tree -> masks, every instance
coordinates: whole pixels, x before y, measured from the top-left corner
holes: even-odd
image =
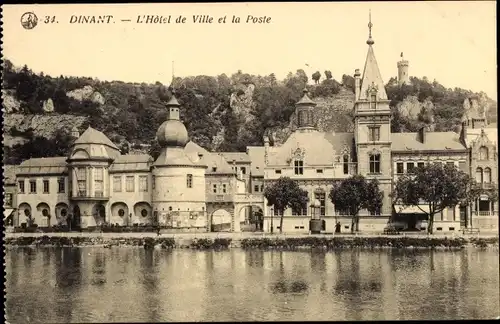
[[[327,80],[329,80],[333,78],[332,76],[332,72],[328,70],[327,69],[324,73]]]
[[[347,211],[352,217],[351,228],[351,232],[354,232],[354,226],[359,231],[359,211],[362,209],[366,209],[372,212],[380,211],[382,204],[384,195],[382,191],[379,190],[379,184],[377,180],[368,181],[366,178],[361,175],[355,175],[340,182],[335,183],[330,192],[329,197],[337,210]]]
[[[314,80],[315,84],[318,84],[321,77],[321,73],[318,71],[316,71],[316,72],[312,74],[312,79]]]
[[[297,182],[287,177],[281,177],[270,186],[266,187],[264,191],[264,196],[267,200],[267,206],[273,206],[280,216],[280,233],[282,233],[283,225],[283,217],[284,211],[288,208],[299,210],[303,209],[307,204],[309,200],[307,191],[300,188]],[[271,234],[273,231],[273,226],[271,222]]]
[[[433,234],[434,215],[441,212],[446,208],[453,208],[460,204],[466,204],[474,199],[480,193],[475,190],[471,190],[473,183],[471,179],[467,174],[453,166],[444,165],[444,167],[439,164],[432,164],[414,169],[411,173],[400,176],[396,181],[392,195],[394,204],[401,204],[404,206],[415,206],[428,216],[428,233]],[[422,205],[426,205],[427,209],[422,208]]]

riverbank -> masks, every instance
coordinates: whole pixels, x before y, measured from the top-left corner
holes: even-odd
[[[369,249],[382,248],[410,248],[447,249],[461,249],[467,247],[498,247],[499,240],[498,236],[474,235],[476,236],[458,235],[449,236],[439,235],[351,235],[347,234],[337,235],[273,235],[261,233],[209,233],[187,234],[163,234],[159,236],[155,234],[143,235],[146,233],[7,233],[3,243],[7,246],[14,246],[23,247],[28,246],[37,247],[44,246],[67,247],[96,246],[108,247],[117,246],[125,247],[129,246],[170,249],[177,248],[206,249],[226,249],[231,248],[254,249],[294,250],[301,249],[318,249],[325,250],[363,248]]]

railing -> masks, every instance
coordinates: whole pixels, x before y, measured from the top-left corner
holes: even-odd
[[[69,197],[73,199],[108,199],[108,197],[101,191],[94,192],[93,196],[89,193],[85,191],[78,191],[77,190],[76,195],[73,195],[71,191]]]
[[[475,216],[496,216],[498,215],[498,211],[475,211],[473,212]]]
[[[498,184],[489,182],[491,183],[481,182],[483,183],[476,183],[474,184],[474,188],[478,189],[482,189],[487,190],[496,189]]]

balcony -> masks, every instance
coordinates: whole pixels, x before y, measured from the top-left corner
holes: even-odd
[[[94,195],[92,195],[88,192],[84,191],[77,191],[77,192],[76,196],[71,193],[70,194],[70,199],[73,200],[84,200],[101,201],[105,201],[109,199],[110,198],[101,191],[98,191],[94,192]]]
[[[492,182],[486,183],[487,182],[483,182],[481,183],[476,183],[473,185],[474,189],[478,189],[489,190],[497,189],[497,184],[495,183],[490,183]]]
[[[498,216],[498,211],[473,211],[473,216]]]

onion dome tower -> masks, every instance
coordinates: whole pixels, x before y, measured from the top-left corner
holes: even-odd
[[[156,134],[157,140],[161,148],[160,154],[154,163],[152,173],[153,192],[152,196],[153,212],[157,222],[161,225],[171,226],[175,228],[188,227],[204,227],[207,220],[204,216],[206,198],[205,183],[205,170],[207,166],[202,164],[198,161],[192,160],[185,150],[186,145],[190,140],[185,126],[180,120],[180,105],[176,97],[175,89],[172,89],[172,96],[166,105],[168,112],[168,118],[160,126]]]

